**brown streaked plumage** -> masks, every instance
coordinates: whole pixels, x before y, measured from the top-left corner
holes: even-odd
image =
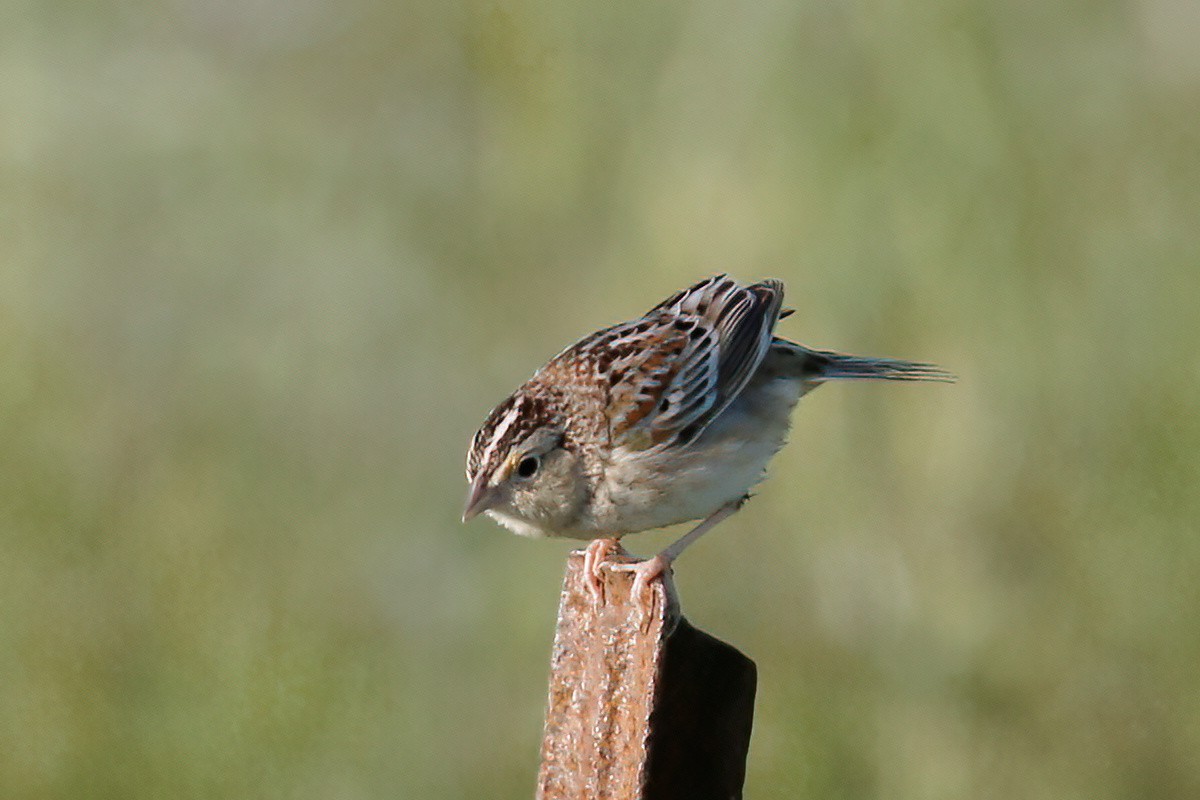
[[[470,444],[466,476],[471,485],[463,520],[484,511],[519,534],[590,539],[589,562],[596,571],[615,540],[629,533],[695,519],[706,521],[654,558],[635,567],[641,585],[661,574],[686,545],[737,508],[786,439],[791,409],[803,394],[823,382],[836,379],[953,380],[950,374],[931,364],[852,356],[813,349],[773,336],[774,326],[782,316],[783,283],[772,279],[743,287],[725,275],[716,275],[671,296],[637,319],[595,332],[560,353],[490,413]]]

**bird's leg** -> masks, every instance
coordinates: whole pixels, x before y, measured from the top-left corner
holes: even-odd
[[[688,546],[739,509],[748,497],[748,495],[721,507],[695,527],[652,558],[633,564],[610,564],[609,569],[616,571],[629,571],[634,573],[634,580],[630,597],[641,613],[643,620],[648,622],[653,611],[654,595],[649,591],[651,582],[657,579],[669,578],[672,563]]]
[[[593,599],[594,605],[599,606],[604,603],[604,582],[601,568],[608,557],[623,550],[617,537],[606,537],[591,540],[584,551],[583,575],[587,588]]]

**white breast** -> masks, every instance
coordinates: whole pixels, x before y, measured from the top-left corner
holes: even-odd
[[[567,534],[582,539],[637,532],[709,516],[722,506],[740,499],[765,476],[765,466],[786,441],[792,409],[803,392],[800,380],[777,378],[754,382],[689,446],[658,451],[629,451],[617,448],[594,492],[589,517],[580,528]]]

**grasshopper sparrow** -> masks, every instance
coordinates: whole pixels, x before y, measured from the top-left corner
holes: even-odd
[[[601,569],[623,535],[687,521],[703,521],[653,558],[634,564],[606,565],[635,572],[633,596],[644,612],[649,582],[662,577],[684,548],[739,508],[753,486],[763,479],[767,463],[785,443],[793,407],[806,392],[827,381],[845,379],[949,381],[954,377],[934,365],[882,358],[867,358],[809,348],[773,335],[777,321],[791,312],[782,309],[783,284],[775,279],[744,286],[721,274],[674,294],[637,319],[597,331],[558,354],[490,413],[470,443],[466,474],[470,485],[462,520],[484,512],[518,534],[592,540],[585,551],[585,570],[596,601],[601,601]]]

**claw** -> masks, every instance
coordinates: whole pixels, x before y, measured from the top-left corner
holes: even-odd
[[[651,558],[634,564],[612,564],[608,567],[614,571],[634,572],[634,579],[630,592],[631,601],[640,614],[640,629],[644,632],[648,631],[656,612],[657,594],[653,589],[652,583],[657,580],[662,581],[669,580],[671,560],[661,553]]]
[[[618,540],[610,538],[600,538],[590,541],[584,551],[583,574],[589,594],[592,596],[594,606],[598,608],[604,604],[604,581],[602,570],[607,558],[621,549]]]

